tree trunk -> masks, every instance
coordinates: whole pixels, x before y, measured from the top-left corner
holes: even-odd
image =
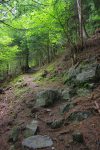
[[[81,44],[82,48],[83,46],[83,26],[82,13],[82,0],[77,0],[77,5],[78,13],[79,21],[79,25],[80,29],[78,30],[80,31],[79,34],[80,32]]]
[[[48,63],[50,63],[50,44],[49,33],[48,33],[47,46],[47,57],[48,61],[47,59]]]
[[[8,77],[9,71],[9,63],[7,63],[7,68],[6,73]]]
[[[29,51],[27,47],[26,54],[26,58],[25,67],[25,71],[26,73],[29,69]]]
[[[85,41],[83,40],[88,38],[88,34],[87,34],[83,20],[82,6],[82,0],[77,0],[77,5],[78,13],[79,21],[79,25],[80,29],[79,30],[81,42],[81,46],[83,47],[84,42]]]
[[[89,37],[84,24],[83,22],[83,39],[87,39]]]

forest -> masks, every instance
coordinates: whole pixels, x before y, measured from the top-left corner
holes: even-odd
[[[0,0],[0,150],[100,150],[100,0]]]
[[[37,66],[41,66],[47,63],[49,63],[64,51],[70,49],[70,53],[74,56],[76,53],[84,48],[84,43],[86,43],[87,38],[91,36],[97,30],[99,30],[100,16],[99,1],[97,0],[89,0],[91,1],[85,0],[86,1],[78,0],[23,0],[25,1],[17,0],[18,1],[10,0],[1,0],[0,3],[0,79],[1,81],[21,73],[22,72],[27,72],[30,67]]]

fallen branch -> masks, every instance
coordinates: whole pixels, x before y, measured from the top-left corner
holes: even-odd
[[[100,115],[100,109],[99,105],[95,100],[94,104],[95,102],[95,108],[98,112]]]

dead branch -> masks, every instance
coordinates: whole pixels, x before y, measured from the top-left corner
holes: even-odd
[[[98,112],[100,115],[100,108],[98,103],[96,102],[98,101],[93,102],[95,103],[95,108]]]

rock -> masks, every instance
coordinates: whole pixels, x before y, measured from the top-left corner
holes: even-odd
[[[97,64],[95,61],[93,62],[88,63],[84,62],[80,63],[77,67],[74,66],[70,68],[66,76],[67,76],[66,83],[70,85],[75,85],[77,86],[81,84],[86,83],[86,82],[91,83],[91,82],[94,83],[99,80],[100,80],[100,64]]]
[[[62,119],[53,121],[49,122],[51,121],[47,122],[47,124],[50,128],[55,129],[59,128],[63,125],[64,121],[65,120]]]
[[[68,73],[68,77],[71,78],[77,77],[75,76],[81,72],[81,66],[78,66],[76,69],[75,66],[73,66],[69,69]]]
[[[28,148],[29,150],[33,150],[43,148],[51,147],[53,144],[53,142],[50,137],[46,136],[38,135],[34,136],[32,136],[28,138],[23,140],[22,144],[23,148]]]
[[[31,113],[36,113],[40,110],[37,108],[32,108],[31,111]]]
[[[44,78],[46,78],[49,73],[47,70],[44,70],[43,74],[41,76]]]
[[[11,146],[10,146],[9,150],[16,150],[14,145],[13,145]]]
[[[53,150],[55,150],[55,147],[50,148]]]
[[[20,129],[18,127],[14,127],[11,132],[8,140],[10,142],[14,142],[14,143],[18,141],[19,133],[20,133]]]
[[[24,131],[24,138],[27,138],[34,135],[32,131],[27,129],[27,130]]]
[[[34,100],[30,100],[32,101],[26,101],[25,104],[26,104],[28,108],[33,109],[34,104]]]
[[[49,113],[53,110],[50,109],[46,109],[45,111]]]
[[[89,89],[83,88],[79,88],[77,91],[77,95],[80,96],[85,96],[89,95],[91,91]]]
[[[93,81],[91,82],[94,82],[99,79],[100,79],[100,65],[96,64],[93,64],[87,67],[88,68],[83,69],[81,73],[79,73],[76,77],[77,82],[82,83],[89,82]]]
[[[75,97],[76,92],[75,88],[69,88],[65,89],[62,93],[62,99],[65,100],[70,100],[74,95]]]
[[[5,88],[5,91],[11,90],[12,88],[13,87],[9,86]]]
[[[58,91],[57,90],[49,89],[38,93],[36,101],[35,107],[46,107],[54,104],[54,102],[58,101],[60,99],[60,95]]]
[[[84,142],[83,135],[81,132],[77,131],[72,134],[73,140],[74,141],[78,142],[79,143],[83,143]]]
[[[68,103],[66,104],[62,104],[64,105],[60,106],[60,113],[62,114],[69,111],[70,109],[74,108],[74,106],[78,105],[74,103]]]
[[[5,92],[3,88],[0,88],[0,94],[5,94]]]
[[[88,118],[89,117],[93,115],[93,114],[92,110],[88,110],[84,111],[79,111],[71,113],[69,117],[68,117],[66,121],[69,122],[76,122],[81,121]]]
[[[89,71],[84,71],[81,73],[77,75],[76,80],[81,83],[88,82],[89,81],[93,81],[91,80],[95,79],[95,70],[87,70]]]
[[[26,138],[30,136],[33,136],[36,132],[38,128],[38,121],[34,120],[32,122],[26,126],[26,130],[24,132],[24,137]]]

